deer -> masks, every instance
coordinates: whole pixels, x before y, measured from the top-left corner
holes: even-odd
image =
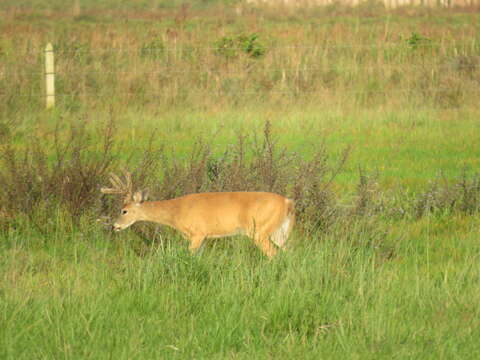
[[[189,249],[192,254],[198,253],[207,238],[220,238],[238,235],[245,235],[252,239],[255,245],[269,258],[275,257],[279,249],[285,250],[287,241],[295,222],[294,201],[278,194],[267,192],[211,192],[190,194],[167,200],[155,201],[147,201],[146,191],[133,191],[131,174],[124,170],[124,180],[114,174],[110,174],[111,188],[103,187],[99,190],[104,194],[115,194],[124,196],[123,203],[119,216],[113,224],[113,230],[117,232],[126,229],[138,221],[152,222],[171,227],[180,232],[189,242]]]

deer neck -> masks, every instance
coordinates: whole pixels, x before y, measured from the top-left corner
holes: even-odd
[[[175,208],[174,204],[171,201],[168,200],[164,201],[152,201],[141,203],[143,219],[141,220],[154,222],[170,226],[174,226],[175,222],[174,220]]]

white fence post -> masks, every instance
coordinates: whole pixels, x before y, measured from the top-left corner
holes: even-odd
[[[45,65],[46,87],[46,108],[49,109],[55,107],[55,82],[54,77],[55,79],[54,62],[54,55],[52,43],[48,43],[45,49]]]
[[[77,17],[81,15],[81,11],[80,0],[74,0],[74,2],[72,12],[74,17]]]

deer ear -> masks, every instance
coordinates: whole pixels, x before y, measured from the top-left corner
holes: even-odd
[[[133,200],[135,204],[140,204],[146,199],[141,191],[137,191],[133,196]]]

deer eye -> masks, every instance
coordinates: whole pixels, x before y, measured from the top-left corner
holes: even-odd
[[[127,209],[126,211],[125,209],[121,211],[122,216],[123,215],[127,214]]]

